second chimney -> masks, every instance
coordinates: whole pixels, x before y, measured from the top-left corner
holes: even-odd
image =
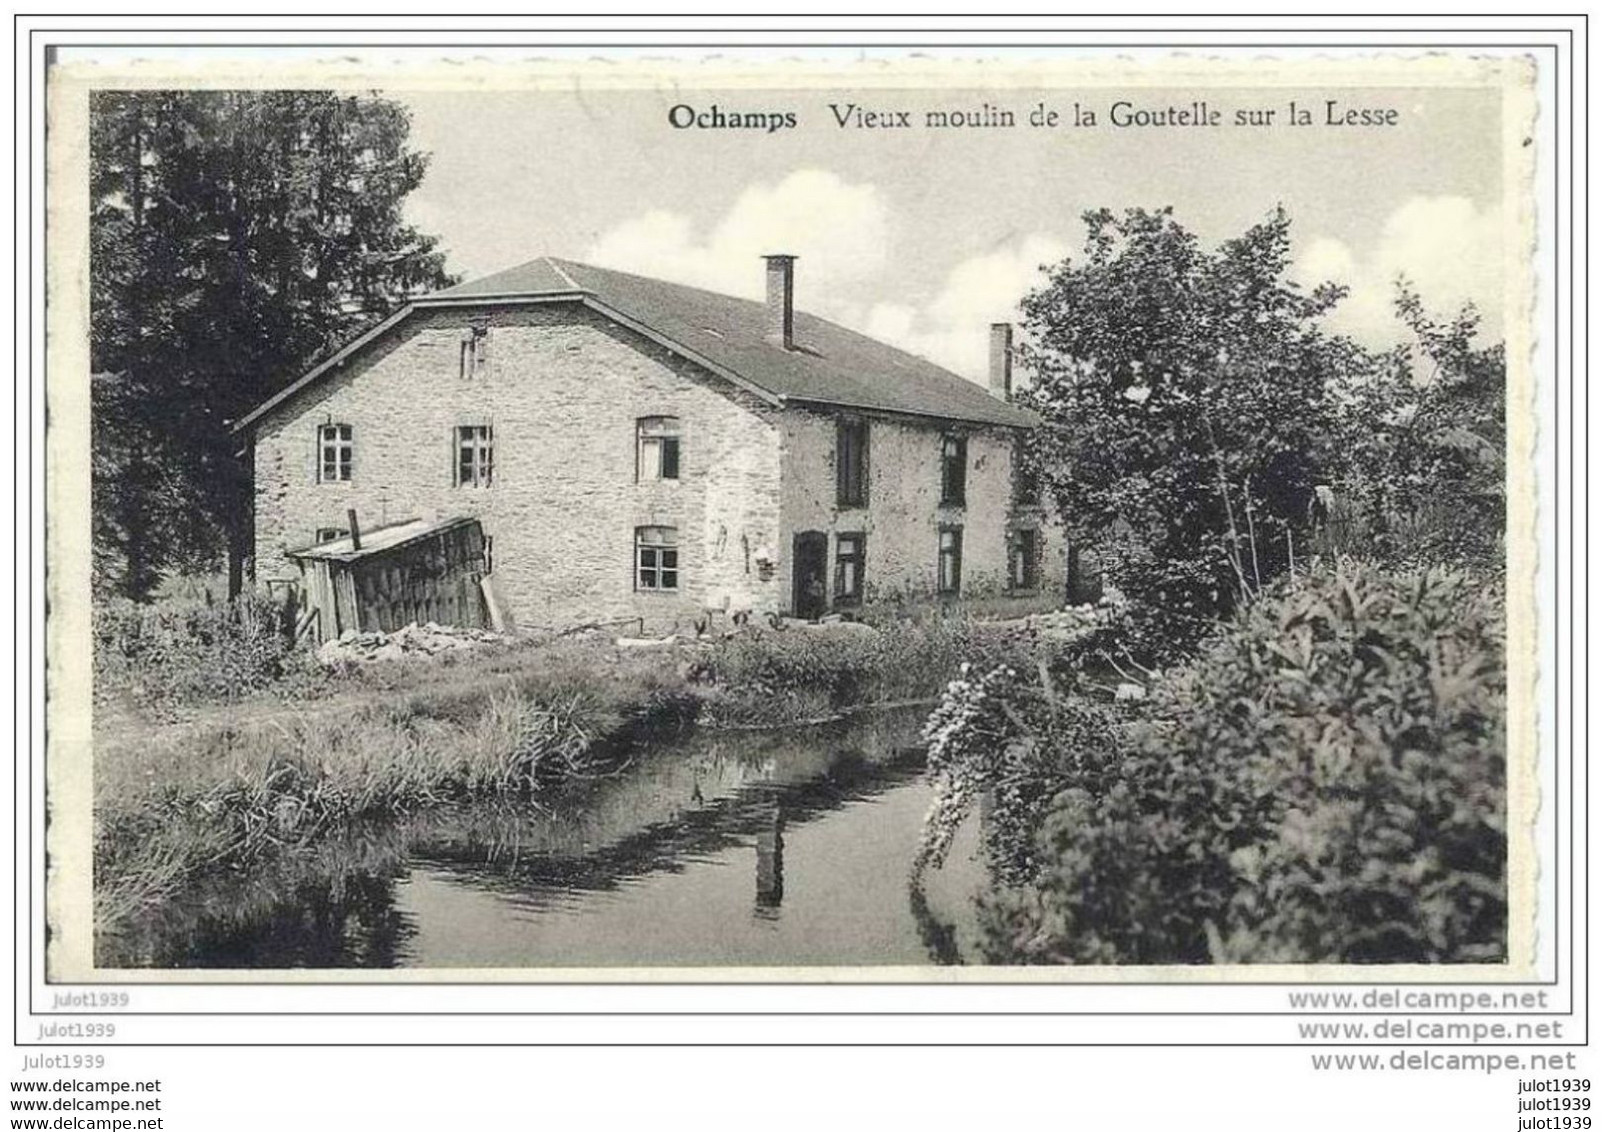
[[[770,254],[763,257],[766,262],[766,303],[767,339],[787,350],[794,348],[793,321],[794,263],[797,257],[790,254]]]
[[[989,389],[992,394],[1000,399],[1010,401],[1012,393],[1012,347],[1013,327],[1010,322],[991,323],[989,353]]]

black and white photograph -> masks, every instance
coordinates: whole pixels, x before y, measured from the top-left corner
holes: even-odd
[[[993,66],[554,64],[253,79],[71,70],[51,109],[71,137],[53,169],[51,499],[51,973],[80,979],[315,978],[359,971],[477,979],[935,980],[1231,977],[1287,967],[1367,979],[1379,967],[1474,982],[1528,974],[1535,951],[1531,68],[1516,60],[1368,59]]]

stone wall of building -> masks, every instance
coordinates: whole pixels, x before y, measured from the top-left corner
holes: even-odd
[[[1008,532],[1021,526],[1039,529],[1039,595],[1063,593],[1065,561],[1062,533],[1039,508],[1019,508],[1014,505],[1013,460],[1015,433],[1010,429],[961,426],[888,417],[869,417],[869,484],[865,508],[842,508],[837,505],[837,417],[834,413],[796,409],[783,415],[783,526],[788,538],[806,530],[828,533],[831,589],[838,534],[856,532],[865,535],[865,602],[925,599],[937,592],[941,527],[962,529],[961,597],[1006,597],[1008,593]],[[941,503],[941,454],[943,437],[950,431],[967,437],[966,484],[962,506]],[[787,543],[781,591],[789,599],[793,584]]]
[[[694,623],[705,611],[778,610],[785,600],[776,560],[780,553],[780,431],[776,412],[647,339],[571,302],[485,309],[437,310],[415,314],[349,364],[259,422],[254,446],[257,579],[297,577],[286,551],[311,544],[318,528],[344,528],[350,506],[364,529],[415,517],[478,516],[492,542],[493,572],[501,594],[521,626],[556,626],[640,616],[653,629]],[[640,593],[635,587],[634,536],[641,525],[677,529],[682,583],[676,594]],[[677,416],[681,433],[680,479],[636,482],[636,422],[644,416]],[[456,486],[457,427],[486,424],[493,428],[494,474],[491,487]],[[318,483],[318,425],[349,424],[354,432],[353,474],[350,482]],[[461,343],[474,326],[482,327],[483,360],[475,374],[462,376]]]

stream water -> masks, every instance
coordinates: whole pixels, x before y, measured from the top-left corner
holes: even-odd
[[[943,867],[914,889],[908,876],[931,795],[916,740],[922,709],[870,712],[837,724],[772,732],[691,731],[638,746],[627,766],[568,791],[544,808],[492,806],[455,809],[349,839],[252,881],[247,891],[198,893],[189,911],[138,944],[136,962],[203,967],[455,967],[921,965],[974,960],[974,898],[985,881],[974,829],[964,829]]]

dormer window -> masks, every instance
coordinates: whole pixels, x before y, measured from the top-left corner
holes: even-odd
[[[680,473],[680,431],[678,418],[665,416],[641,417],[637,422],[637,482],[657,480],[678,480]]]

